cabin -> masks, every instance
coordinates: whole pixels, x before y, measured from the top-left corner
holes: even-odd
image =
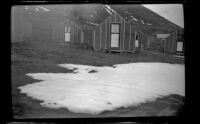
[[[45,11],[39,10],[39,6],[37,9],[37,7],[29,6],[29,10],[26,10],[26,6],[15,6],[13,7],[12,8],[12,14],[11,18],[12,22],[11,29],[12,42],[18,42],[23,41],[27,38],[32,39],[46,41],[59,41],[75,43],[83,42],[83,32],[81,26],[76,22],[71,19],[66,18],[66,16],[56,12]]]
[[[126,18],[127,21],[137,25],[138,29],[138,33],[140,37],[140,42],[139,46],[141,49],[139,50],[152,50],[159,49],[160,52],[175,54],[179,53],[182,54],[184,53],[184,38],[183,40],[184,35],[184,31],[183,27],[181,27],[168,20],[143,6],[139,5],[122,5],[124,6],[118,5],[110,5],[110,7],[116,11],[125,18]]]
[[[89,37],[88,38],[89,42],[88,42],[91,47],[92,47],[94,51],[104,51],[131,52],[135,52],[139,47],[140,42],[143,38],[143,34],[139,32],[139,28],[136,23],[134,24],[127,21],[125,17],[106,5],[100,5],[96,4],[98,5],[81,5],[76,7],[74,16],[79,17],[83,26],[83,30],[88,30],[83,32],[85,33],[88,32],[87,36],[85,34],[84,37]]]
[[[105,50],[123,52],[134,52],[136,46],[137,48],[138,44],[136,41],[137,39],[139,42],[139,37],[137,32],[138,32],[134,25],[132,25],[128,22],[121,16],[116,12],[114,12],[97,26],[94,28],[92,36],[93,38],[92,43],[93,41],[92,47],[93,45],[94,50]]]
[[[32,37],[32,24],[30,22],[26,21],[26,18],[24,18],[23,13],[23,11],[20,6],[18,7],[12,7],[11,14],[11,41],[14,42],[20,42],[24,40],[25,38],[29,38]]]
[[[141,5],[113,5],[91,4],[87,4],[81,5],[54,5],[32,6],[16,6],[12,7],[12,20],[11,24],[12,32],[12,42],[22,41],[27,38],[29,38],[46,41],[87,44],[87,45],[92,47],[94,51],[105,51],[130,52],[134,52],[142,50],[157,50],[161,52],[174,54],[179,53],[181,54],[184,53],[184,37],[183,39],[184,32],[183,28],[169,21]]]

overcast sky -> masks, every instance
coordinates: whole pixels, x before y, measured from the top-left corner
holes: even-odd
[[[145,4],[142,6],[144,6],[149,9],[153,11],[167,19],[176,24],[182,27],[184,27],[184,21],[183,6],[180,4]]]

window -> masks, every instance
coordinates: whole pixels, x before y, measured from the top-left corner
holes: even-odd
[[[120,39],[119,38],[120,34],[120,30],[119,27],[120,29],[120,24],[119,24],[113,23],[115,24],[111,24],[111,47],[113,47],[118,48],[119,46]]]
[[[139,35],[136,35],[136,40],[139,40]]]
[[[119,33],[119,24],[112,24],[112,27],[111,32],[114,33]]]
[[[66,34],[68,32],[70,32],[70,27],[69,26],[65,26],[65,30]]]
[[[178,34],[177,37],[178,41],[183,41],[183,35],[182,34]]]
[[[70,27],[69,26],[65,26],[65,42],[69,42],[70,40]]]

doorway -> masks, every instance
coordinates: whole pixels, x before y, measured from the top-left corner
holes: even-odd
[[[120,24],[115,23],[111,23],[111,48],[115,47],[113,48],[119,48],[120,46]]]
[[[70,42],[70,27],[69,26],[65,26],[65,42]]]

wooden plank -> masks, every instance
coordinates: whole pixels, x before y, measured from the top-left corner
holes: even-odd
[[[81,43],[85,42],[84,41],[84,33],[81,29]]]
[[[93,41],[94,50],[95,50],[95,28],[93,32],[94,32],[93,34],[94,36],[94,43]]]
[[[123,26],[122,25],[123,19],[120,15],[121,20],[120,25],[121,26],[120,31],[120,50],[122,50],[122,40],[123,36],[122,29]]]
[[[125,23],[125,19],[123,25],[124,26],[123,35],[123,50],[124,52],[124,48],[125,36],[125,30],[126,28]]]
[[[134,41],[134,53],[136,50],[135,44],[137,32],[135,28],[135,32]]]
[[[168,52],[170,52],[170,48],[171,38],[171,34],[169,29],[169,34],[170,34],[168,47]]]
[[[115,12],[115,16],[114,20],[115,24],[117,22],[116,19],[117,14]]]
[[[177,50],[177,31],[175,31],[175,53]]]
[[[175,30],[173,33],[173,40],[172,49],[174,52],[174,45],[175,41],[174,43],[175,35]]]
[[[121,19],[121,18],[117,13],[116,16],[117,14],[116,18],[116,22],[120,23]]]
[[[102,24],[100,24],[100,49],[101,51],[102,39],[102,37],[101,39],[102,35]]]
[[[77,31],[77,42],[80,43],[79,39],[79,35],[78,30],[79,30],[77,26],[76,25]]]
[[[113,13],[110,18],[111,18],[110,22],[113,22],[111,23],[115,22],[115,15]]]
[[[130,47],[131,35],[131,25],[130,27],[130,32],[129,36],[130,34],[129,41],[129,50],[130,52]]]
[[[106,50],[107,38],[107,18],[106,21],[106,34],[105,38],[106,36],[105,44],[105,48]]]
[[[111,42],[111,38],[110,27],[111,17],[109,17],[108,20],[108,46],[106,46],[110,49]]]

